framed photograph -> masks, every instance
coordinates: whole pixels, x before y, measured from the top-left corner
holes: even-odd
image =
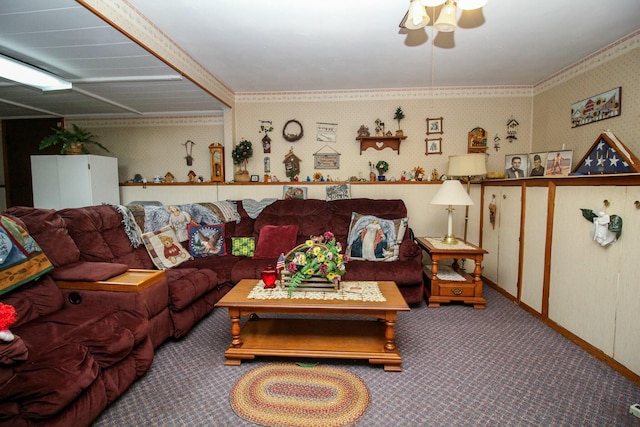
[[[441,117],[439,118],[428,118],[426,119],[427,125],[427,135],[436,134],[443,134],[443,118]]]
[[[426,155],[433,154],[442,154],[442,138],[428,138],[424,141],[426,141]]]
[[[558,151],[548,152],[547,156],[546,165],[545,176],[569,176],[571,171],[573,150],[565,150],[563,151]]]
[[[529,172],[527,176],[533,177],[540,176],[544,176],[545,174],[546,166],[547,152],[540,152],[536,153],[529,153]]]
[[[505,156],[505,178],[522,178],[527,176],[528,164],[528,153],[522,154],[510,154]]]
[[[486,130],[480,127],[476,127],[468,133],[468,153],[485,153],[488,147],[488,134]]]
[[[575,103],[571,107],[571,116],[572,128],[619,116],[621,113],[621,87],[618,87]]]
[[[250,182],[259,182],[259,175],[251,175],[250,180]]]

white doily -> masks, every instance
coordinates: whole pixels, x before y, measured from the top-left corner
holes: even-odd
[[[439,280],[450,281],[459,281],[461,282],[466,281],[465,277],[454,271],[451,267],[447,266],[438,266],[437,276]]]
[[[342,282],[339,290],[316,291],[296,290],[293,292],[291,297],[289,297],[289,292],[287,287],[283,288],[277,287],[273,289],[265,289],[263,280],[259,280],[247,297],[249,299],[258,299],[262,300],[277,299],[302,299],[325,300],[361,301],[380,302],[386,301],[380,290],[377,282],[373,281],[356,281]],[[362,288],[362,292],[350,292],[343,289],[355,285]]]
[[[460,240],[457,241],[459,242],[455,245],[448,244],[443,242],[444,238],[439,238],[425,237],[425,239],[429,241],[435,248],[440,249],[466,249],[473,250],[477,248],[467,244]]]

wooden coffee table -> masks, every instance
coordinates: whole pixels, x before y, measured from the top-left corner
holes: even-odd
[[[380,290],[385,298],[385,302],[297,299],[277,299],[267,300],[247,299],[248,295],[258,281],[254,279],[246,279],[241,281],[217,303],[215,307],[228,307],[231,323],[232,343],[225,352],[226,365],[239,366],[243,359],[253,359],[257,356],[366,359],[373,364],[383,364],[385,371],[401,371],[401,358],[395,342],[395,326],[398,311],[410,310],[394,282],[388,281],[378,282]],[[241,317],[257,314],[311,315],[306,318],[260,318],[254,316],[241,327]],[[367,316],[376,320],[360,319]],[[315,318],[324,315],[332,318]]]

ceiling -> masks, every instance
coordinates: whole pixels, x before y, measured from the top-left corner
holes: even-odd
[[[459,27],[454,33],[437,33],[430,25],[423,29],[410,31],[398,27],[409,5],[409,0],[276,0],[251,2],[234,0],[128,0],[128,4],[137,9],[233,93],[334,90],[357,90],[432,87],[489,86],[531,86],[640,28],[640,6],[637,0],[554,0],[520,1],[492,0],[482,9],[460,13]],[[73,82],[72,91],[47,93],[0,79],[0,119],[59,116],[70,117],[133,117],[172,114],[209,114],[222,111],[224,105],[174,69],[112,27],[74,0],[1,0],[0,5],[0,53],[38,66]],[[433,23],[440,8],[428,11]]]

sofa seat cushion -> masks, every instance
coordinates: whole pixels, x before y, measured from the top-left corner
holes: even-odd
[[[100,367],[105,368],[116,364],[128,356],[135,346],[144,340],[148,334],[148,320],[140,313],[122,310],[115,306],[99,306],[80,305],[70,307],[19,327],[11,329],[24,340],[29,350],[30,356],[38,357],[51,352],[51,347],[61,343],[75,343],[85,348]]]
[[[25,419],[38,420],[55,416],[70,404],[98,379],[100,372],[100,368],[89,352],[87,348],[76,343],[67,343],[59,342],[53,346],[49,346],[47,352],[31,352],[27,362],[14,366],[14,376],[0,388],[0,421],[4,419],[10,419],[19,415]]]
[[[45,275],[41,279],[32,282],[1,296],[0,299],[3,303],[11,305],[15,308],[17,315],[17,319],[11,329],[13,330],[21,325],[43,316],[56,312],[64,306],[63,294],[49,275]]]
[[[217,275],[213,270],[205,269],[179,268],[165,270],[169,287],[170,306],[173,311],[178,311],[182,310],[201,297],[215,289],[218,284],[218,279]]]
[[[90,282],[103,281],[124,273],[128,270],[128,266],[125,264],[102,262],[87,262],[81,261],[76,263],[66,265],[55,269],[50,273],[54,280],[67,281],[85,281]]]
[[[237,263],[242,259],[246,259],[246,257],[240,257],[229,255],[221,257],[209,257],[195,258],[194,260],[188,261],[180,265],[177,269],[178,270],[185,268],[210,269],[216,273],[218,284],[228,283],[232,283],[232,271],[236,263]]]

